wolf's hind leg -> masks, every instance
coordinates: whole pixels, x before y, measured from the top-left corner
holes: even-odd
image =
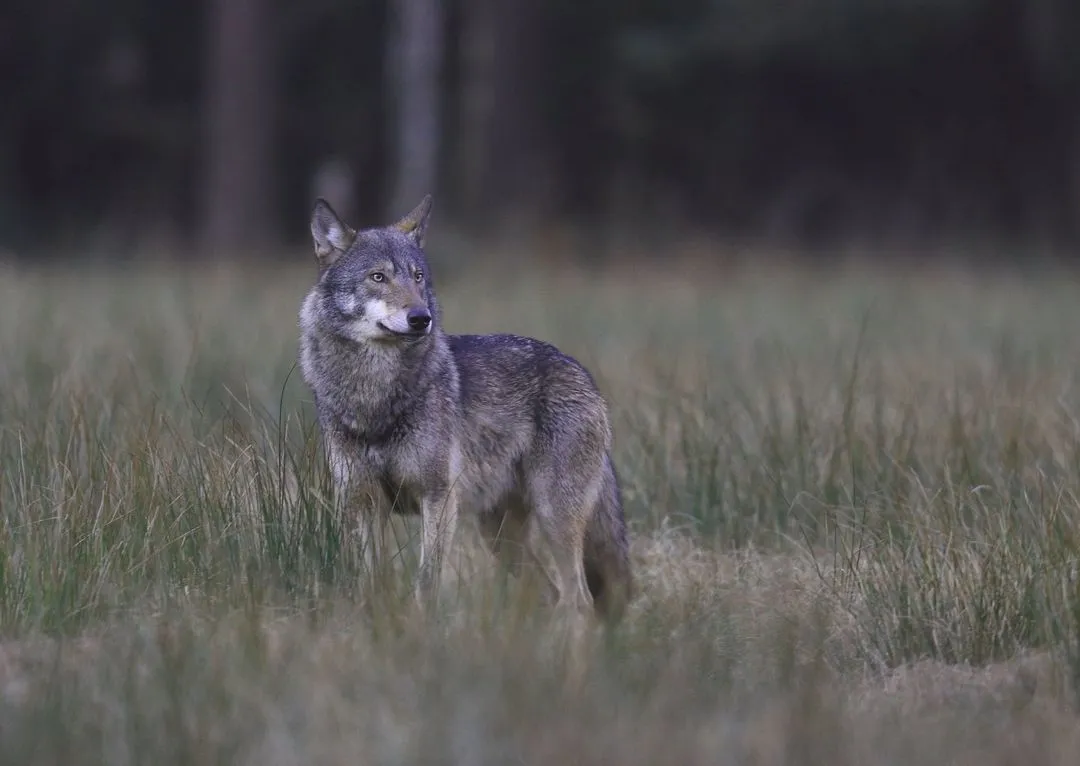
[[[599,487],[598,482],[581,481],[580,470],[559,476],[555,472],[542,471],[530,480],[530,495],[533,507],[533,512],[526,527],[526,541],[533,554],[546,563],[546,569],[558,592],[558,605],[576,611],[585,611],[592,607],[592,597],[587,585],[584,568],[583,551],[586,527],[595,504]]]
[[[530,546],[529,536],[535,524],[529,515],[529,510],[521,498],[515,498],[491,512],[481,515],[478,520],[480,532],[488,547],[497,559],[500,565],[516,577],[524,579],[531,574],[537,573],[543,601],[549,605],[557,600],[556,584],[549,575],[543,559],[538,559]],[[539,573],[535,570],[539,564]]]

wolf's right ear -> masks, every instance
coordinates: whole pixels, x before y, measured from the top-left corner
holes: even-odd
[[[356,236],[356,231],[343,223],[328,202],[320,197],[315,202],[312,213],[310,226],[314,244],[315,255],[322,269],[332,265],[352,244]]]

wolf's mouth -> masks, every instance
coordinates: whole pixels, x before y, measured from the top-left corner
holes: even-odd
[[[389,335],[402,340],[415,341],[421,340],[429,334],[429,330],[412,331],[414,330],[399,331],[393,329],[378,321],[377,326]]]

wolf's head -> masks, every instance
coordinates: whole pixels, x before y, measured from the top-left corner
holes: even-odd
[[[390,226],[356,231],[343,223],[328,203],[321,198],[316,201],[311,218],[311,228],[320,274],[314,297],[318,305],[319,324],[325,329],[355,342],[414,343],[421,341],[437,329],[438,313],[433,287],[423,249],[432,200],[429,194],[412,212]]]

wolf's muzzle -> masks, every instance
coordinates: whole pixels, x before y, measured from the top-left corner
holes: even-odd
[[[429,329],[432,318],[428,309],[410,309],[407,315],[407,323],[410,330],[417,333],[425,332]]]

